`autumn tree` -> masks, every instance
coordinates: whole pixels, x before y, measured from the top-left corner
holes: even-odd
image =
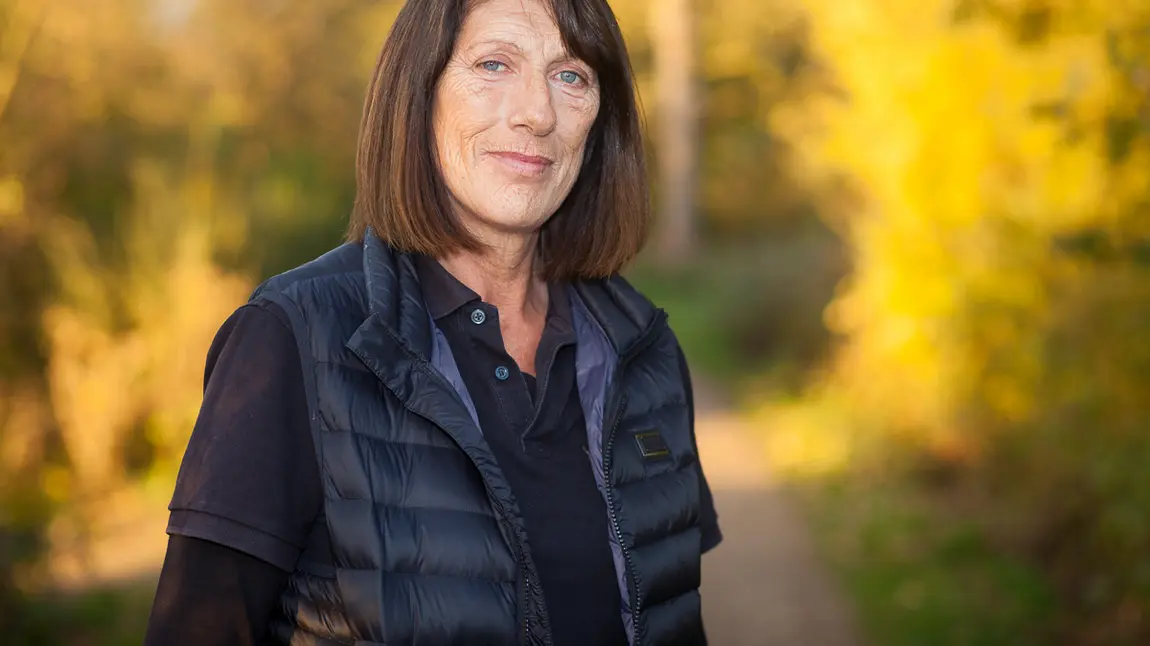
[[[1009,540],[1038,561],[1064,593],[1066,644],[1141,643],[1150,638],[1150,599],[1145,556],[1150,548],[1150,526],[1132,518],[1150,507],[1150,482],[1143,462],[1150,449],[1150,350],[1145,333],[1150,321],[1150,52],[1150,6],[1108,0],[904,3],[879,0],[847,3],[805,0],[817,52],[839,83],[840,94],[797,103],[776,115],[776,123],[803,151],[804,168],[818,186],[848,186],[833,215],[851,243],[857,268],[827,318],[846,339],[832,382],[890,443],[907,445],[924,459],[956,466],[995,490],[987,519],[1016,510]]]

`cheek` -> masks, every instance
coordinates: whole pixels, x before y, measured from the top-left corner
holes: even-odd
[[[437,89],[434,116],[433,116],[435,143],[444,173],[456,177],[467,174],[467,164],[475,150],[475,143],[479,136],[489,128],[491,109],[483,107],[490,101],[489,93],[479,88],[469,87],[466,83],[454,78],[444,78]]]
[[[582,159],[582,152],[586,145],[591,130],[598,112],[598,101],[572,105],[568,107],[563,136],[568,149],[573,155],[578,154],[578,158],[571,160],[577,165],[581,165]]]

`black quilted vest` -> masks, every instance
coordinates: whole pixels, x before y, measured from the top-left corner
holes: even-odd
[[[397,252],[369,233],[363,244],[347,244],[261,285],[253,297],[273,300],[289,314],[299,346],[324,495],[324,508],[290,581],[271,629],[272,643],[302,645],[339,644],[409,646],[551,644],[552,637],[526,534],[513,494],[484,439],[449,347],[427,314],[411,257]],[[577,382],[586,417],[592,468],[610,511],[605,539],[611,542],[623,603],[620,610],[632,645],[704,645],[698,588],[700,581],[699,484],[696,457],[675,340],[662,313],[620,278],[574,284],[570,292],[577,337]],[[653,431],[663,438],[667,451],[650,450]]]

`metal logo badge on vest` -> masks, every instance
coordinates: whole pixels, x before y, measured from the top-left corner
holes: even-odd
[[[633,436],[639,448],[641,456],[646,460],[654,460],[669,457],[671,454],[669,447],[660,432],[656,430],[637,433]]]

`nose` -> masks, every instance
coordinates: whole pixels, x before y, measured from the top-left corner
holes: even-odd
[[[518,88],[512,97],[511,114],[511,127],[516,128],[524,128],[536,136],[546,136],[556,127],[557,115],[552,103],[551,88],[544,73],[531,73],[523,76]]]

